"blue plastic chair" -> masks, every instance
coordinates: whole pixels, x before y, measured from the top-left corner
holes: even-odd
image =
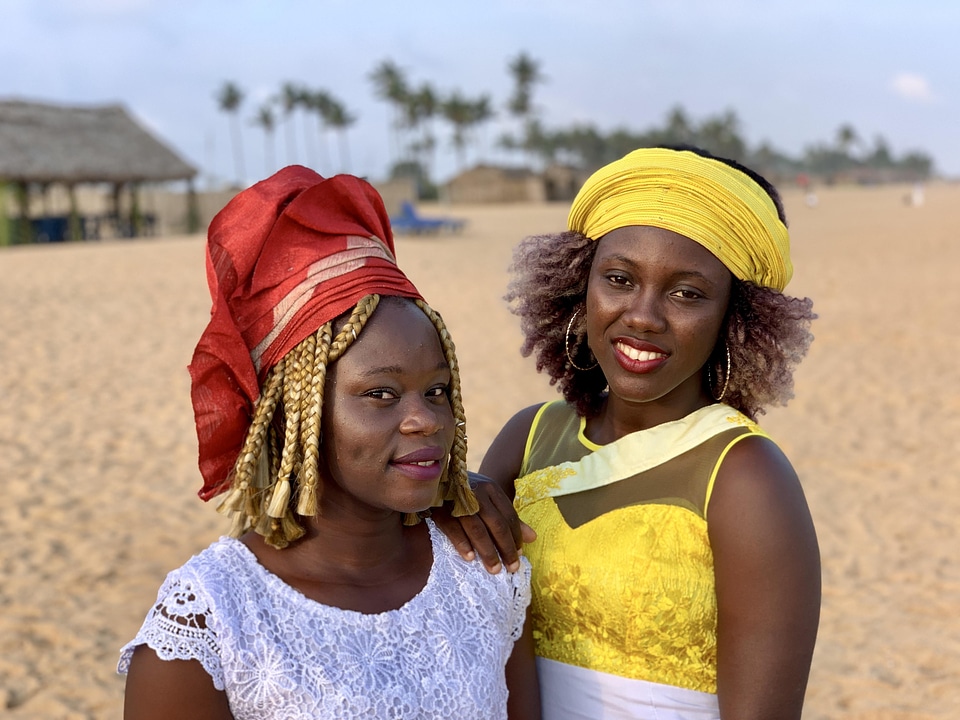
[[[418,215],[412,203],[406,201],[401,204],[400,213],[390,219],[391,225],[395,233],[431,234],[446,230],[456,231],[462,229],[465,221],[451,218],[429,218]]]

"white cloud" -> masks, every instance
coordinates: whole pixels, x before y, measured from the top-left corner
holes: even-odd
[[[915,73],[905,72],[898,72],[892,79],[890,85],[892,90],[901,97],[909,101],[922,102],[931,102],[936,99],[928,81],[924,76]]]

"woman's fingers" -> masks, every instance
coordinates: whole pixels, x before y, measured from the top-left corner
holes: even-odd
[[[519,570],[523,543],[535,541],[536,535],[530,527],[520,521],[508,497],[498,485],[482,475],[470,473],[471,484],[479,504],[479,512],[473,515],[458,517],[452,517],[450,502],[432,511],[432,518],[437,526],[454,545],[461,557],[469,561],[478,557],[490,573],[497,574],[504,565],[510,573]]]
[[[458,518],[476,554],[489,572],[495,574],[500,572],[502,563],[510,565],[506,557],[501,562],[501,555],[487,524],[488,520],[483,518],[480,514]],[[481,504],[481,513],[484,511]]]
[[[532,543],[537,539],[537,535],[535,531],[532,527],[521,521],[521,534],[523,543]]]
[[[451,542],[462,558],[467,561],[473,561],[476,556],[473,546],[462,526],[461,519],[451,515],[452,503],[448,503],[443,506],[432,509],[430,518]]]
[[[475,548],[489,571],[498,572],[501,561],[510,572],[515,572],[520,566],[519,557],[523,542],[521,523],[510,500],[498,485],[492,481],[480,480],[474,475],[474,491],[480,506],[478,516],[483,525],[483,532],[473,524],[467,529]],[[492,541],[494,548],[488,548],[488,541]],[[478,537],[469,533],[472,528]]]

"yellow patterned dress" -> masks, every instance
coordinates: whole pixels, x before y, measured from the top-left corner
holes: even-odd
[[[545,720],[599,718],[718,719],[716,657],[717,611],[712,553],[707,532],[707,509],[716,474],[729,448],[747,436],[764,434],[752,421],[729,406],[715,403],[684,418],[632,434],[606,446],[597,446],[584,436],[584,422],[566,402],[544,404],[532,424],[516,489],[515,506],[521,518],[535,529],[539,538],[524,549],[533,566],[533,599],[531,607]]]

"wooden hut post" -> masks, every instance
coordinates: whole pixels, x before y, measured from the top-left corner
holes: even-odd
[[[139,237],[142,232],[143,219],[140,210],[139,195],[140,183],[135,181],[129,184],[130,206],[130,215],[129,220],[131,237]]]
[[[7,183],[0,179],[0,247],[12,244],[11,229],[11,224],[8,215],[8,199]]]
[[[192,234],[197,232],[201,229],[200,222],[200,217],[197,193],[196,193],[193,180],[188,180],[186,199],[187,205],[187,213],[186,217],[187,233]]]
[[[72,241],[78,241],[83,239],[80,219],[76,194],[76,187],[74,183],[68,183],[67,187],[69,202],[69,239]]]
[[[17,242],[26,244],[32,242],[33,238],[33,234],[29,214],[29,184],[25,181],[20,181],[16,183],[16,196],[19,213],[17,233]]]
[[[114,226],[114,237],[123,237],[124,233],[122,230],[123,225],[120,212],[121,208],[121,204],[120,199],[122,187],[120,183],[116,182],[112,184],[111,193],[112,210],[110,215]]]

